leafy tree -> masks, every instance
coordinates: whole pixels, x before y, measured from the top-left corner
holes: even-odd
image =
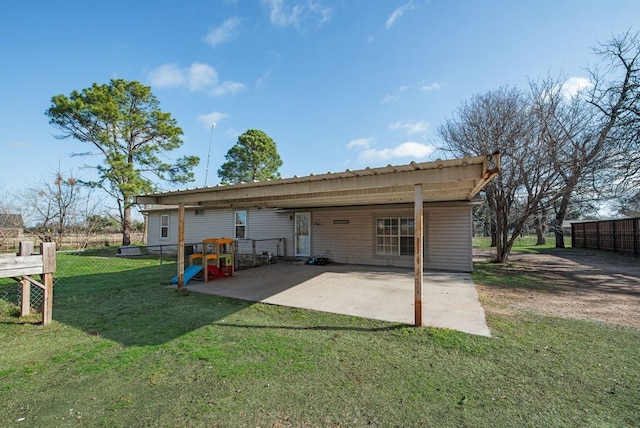
[[[276,143],[261,130],[250,129],[238,137],[237,143],[229,150],[225,156],[226,161],[218,171],[218,175],[223,184],[228,184],[244,182],[262,181],[280,178],[279,168],[283,163],[277,151]]]
[[[120,225],[117,221],[112,218],[108,216],[104,216],[99,214],[92,214],[87,216],[85,220],[85,225],[92,230],[100,233],[107,232],[112,233],[110,232],[118,231]],[[132,223],[132,229],[135,222],[134,220]]]
[[[168,152],[179,148],[182,144],[182,130],[171,115],[160,110],[159,102],[148,87],[137,82],[120,79],[112,79],[109,84],[95,84],[79,92],[74,90],[69,96],[57,95],[52,98],[52,105],[46,112],[52,126],[61,131],[57,138],[71,138],[93,145],[97,152],[103,161],[92,167],[97,173],[97,179],[84,183],[93,187],[103,189],[116,201],[123,235],[122,245],[130,245],[131,221],[131,209],[135,202],[135,195],[156,190],[155,179],[172,183],[185,183],[194,180],[192,169],[200,162],[197,156],[187,156],[180,158],[174,163],[168,163],[162,160]]]

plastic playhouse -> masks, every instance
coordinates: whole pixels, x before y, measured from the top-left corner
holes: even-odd
[[[202,266],[203,278],[205,282],[216,278],[233,276],[234,265],[233,246],[234,242],[232,238],[207,238],[202,241],[202,253],[196,253],[189,256],[189,263],[192,267],[198,263]]]

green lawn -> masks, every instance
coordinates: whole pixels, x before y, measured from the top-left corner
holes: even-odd
[[[395,426],[404,427],[637,426],[640,416],[640,331],[591,322],[523,314],[507,316],[488,313],[488,320],[494,338],[479,337],[446,330],[413,327],[352,317],[265,305],[219,297],[177,292],[160,285],[157,261],[150,259],[133,260],[109,258],[85,256],[77,269],[79,256],[61,255],[58,259],[59,275],[65,275],[65,281],[56,287],[52,326],[43,327],[34,323],[35,318],[19,319],[14,304],[0,298],[0,426],[133,426],[324,427]],[[501,281],[498,273],[493,272],[490,281]],[[0,290],[16,286],[4,282]]]

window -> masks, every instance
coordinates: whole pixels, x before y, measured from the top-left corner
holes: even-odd
[[[414,218],[410,217],[386,217],[384,218],[377,218],[376,223],[376,255],[414,255]]]
[[[169,215],[161,215],[161,229],[160,234],[161,238],[168,238],[169,226]]]
[[[242,239],[246,238],[246,231],[247,211],[236,211],[234,216],[235,220],[235,226],[234,231],[236,239]]]

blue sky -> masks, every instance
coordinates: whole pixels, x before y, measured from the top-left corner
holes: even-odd
[[[195,182],[177,188],[202,186],[218,184],[217,171],[229,149],[246,129],[261,129],[274,139],[284,163],[280,171],[287,177],[430,160],[443,156],[437,152],[437,128],[464,100],[502,85],[526,87],[528,79],[561,74],[574,83],[583,84],[588,76],[584,68],[597,62],[590,48],[629,29],[640,30],[640,0],[541,0],[537,1],[459,0],[198,0],[114,1],[104,2],[9,0],[0,4],[0,50],[2,61],[0,97],[0,191],[14,191],[38,184],[58,168],[81,178],[91,177],[83,165],[99,163],[100,158],[70,156],[90,150],[89,146],[70,140],[58,140],[44,113],[55,94],[65,94],[116,78],[135,80],[151,86],[164,111],[172,113],[184,131],[184,146],[169,156],[200,155]],[[210,141],[209,174],[205,172]]]

